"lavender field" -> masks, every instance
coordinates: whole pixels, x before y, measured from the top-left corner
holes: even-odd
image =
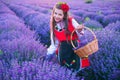
[[[97,37],[99,46],[99,50],[95,53],[89,56],[90,64],[92,64],[88,67],[82,70],[77,74],[69,70],[64,67],[61,67],[56,60],[56,58],[49,62],[45,60],[47,49],[50,44],[50,43],[49,20],[53,5],[57,2],[59,0],[7,0],[0,0],[0,80],[120,80],[120,6],[120,0],[60,0],[60,1],[64,1],[68,3],[70,6],[70,15],[74,17],[80,24],[83,24],[88,27],[92,29]],[[92,35],[88,32],[86,30],[86,37],[87,35],[90,41],[92,39]]]

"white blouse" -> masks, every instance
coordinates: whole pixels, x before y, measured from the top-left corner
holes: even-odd
[[[54,44],[53,37],[53,31],[50,36],[51,42],[51,44],[47,50],[47,55],[55,53],[56,50],[59,44],[59,42],[55,37],[55,42]],[[74,28],[77,28],[79,25],[75,19],[72,19],[72,23]],[[84,32],[82,29],[81,33],[83,34]],[[60,27],[60,25],[58,25],[56,26]],[[76,31],[76,33],[77,33],[77,32]]]

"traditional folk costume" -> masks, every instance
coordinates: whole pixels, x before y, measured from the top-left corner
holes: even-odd
[[[56,52],[56,53],[58,57],[59,62],[61,66],[65,66],[69,68],[70,69],[72,69],[76,71],[80,70],[80,69],[85,67],[88,66],[89,66],[89,62],[88,59],[83,59],[85,60],[80,59],[80,57],[74,53],[72,44],[70,42],[70,35],[66,36],[65,31],[64,22],[60,22],[56,24],[55,29],[54,28],[55,42],[53,39],[53,31],[51,34],[51,44],[47,51],[47,55],[52,54]],[[70,18],[68,20],[68,29],[70,32],[71,33],[79,24],[74,20],[76,19]],[[72,39],[75,45],[77,45],[77,39],[78,37],[76,33],[74,34]],[[81,31],[82,33],[84,32],[82,31]]]

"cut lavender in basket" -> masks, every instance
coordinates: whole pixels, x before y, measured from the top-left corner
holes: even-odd
[[[79,41],[78,42],[78,46],[72,50],[80,49],[78,48],[85,46],[88,42],[88,41],[85,35],[81,35],[83,36],[78,36],[78,40],[81,40]]]
[[[85,36],[84,34],[83,36],[79,37],[80,41],[78,45],[79,48],[85,46],[88,42],[88,41]]]
[[[88,42],[86,41],[88,40],[83,40],[85,41],[81,41],[78,46],[78,48],[85,46]]]

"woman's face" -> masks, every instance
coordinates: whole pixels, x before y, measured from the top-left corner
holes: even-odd
[[[55,8],[55,10],[53,14],[53,17],[56,22],[59,22],[63,20],[64,15],[62,10],[60,9]]]

